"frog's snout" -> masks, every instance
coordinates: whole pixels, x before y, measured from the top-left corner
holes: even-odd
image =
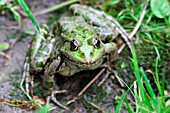
[[[82,52],[82,56],[83,60],[82,62],[86,64],[92,64],[94,61],[92,57],[92,49],[90,48],[86,49],[84,48],[80,48],[81,52]]]
[[[85,63],[89,64],[92,63],[93,63],[91,56],[91,52],[84,54],[85,58]]]

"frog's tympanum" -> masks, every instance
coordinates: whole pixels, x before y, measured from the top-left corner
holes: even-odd
[[[32,41],[31,47],[26,59],[26,62],[24,66],[24,70],[22,82],[25,82],[25,89],[28,94],[32,93],[34,75],[41,75],[43,79],[42,87],[44,91],[43,92],[46,97],[48,101],[51,100],[53,101],[61,107],[66,108],[58,102],[54,96],[54,94],[59,93],[64,93],[66,90],[56,91],[53,90],[54,83],[53,82],[54,76],[56,73],[60,74],[64,76],[69,76],[73,75],[78,72],[85,70],[93,70],[102,66],[104,59],[107,59],[107,62],[111,62],[117,50],[116,44],[112,41],[119,35],[125,40],[127,40],[127,34],[125,31],[114,18],[102,12],[87,6],[78,4],[70,5],[70,9],[74,16],[67,17],[63,17],[59,19],[57,23],[50,28],[49,29],[46,25],[42,25],[41,33],[37,33],[35,37]]]

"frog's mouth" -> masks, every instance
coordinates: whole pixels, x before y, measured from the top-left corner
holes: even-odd
[[[104,58],[104,55],[95,61],[88,63],[82,60],[75,61],[72,57],[69,57],[71,56],[67,53],[64,53],[63,51],[62,56],[69,61],[71,62],[69,63],[73,63],[73,64],[78,66],[81,67],[90,67],[95,66],[102,63]]]

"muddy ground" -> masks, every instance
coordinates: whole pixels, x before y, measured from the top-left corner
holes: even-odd
[[[23,34],[24,32],[23,28],[35,30],[33,26],[29,19],[25,17],[22,18],[22,28],[18,28],[18,24],[12,17],[10,14],[6,14],[0,17],[0,42],[6,42],[12,44],[18,37],[19,39],[14,46],[5,52],[11,58],[11,62],[6,67],[5,64],[8,61],[4,57],[0,56],[0,98],[11,101],[15,99],[20,100],[28,100],[20,89],[19,86],[22,74],[23,65],[27,51],[28,51],[29,44],[33,36],[29,35],[21,35],[14,35],[15,34]],[[67,111],[57,107],[57,109],[50,112],[61,112],[66,113],[64,112],[75,113],[77,112],[82,113],[99,113],[102,111],[93,106],[88,102],[90,102],[100,107],[100,108],[108,113],[110,113],[114,111],[118,101],[114,98],[117,96],[121,97],[124,88],[121,87],[117,80],[110,77],[104,83],[101,87],[97,87],[97,84],[101,79],[104,75],[103,73],[102,77],[97,80],[78,100],[72,104],[68,106],[70,108]],[[71,77],[67,77],[57,76],[56,80],[60,88],[68,90],[68,93],[61,95],[57,95],[58,100],[64,103],[69,100],[76,96],[76,94],[102,69],[98,69],[94,71],[82,72],[77,74]],[[124,56],[120,55],[120,59],[116,67],[121,68],[121,72],[118,70],[122,76],[123,80],[128,81],[134,81],[134,76],[131,70],[124,68],[129,65],[128,62],[130,59],[131,55],[127,48],[126,49],[127,53],[122,54],[127,54]],[[50,2],[47,0],[41,0],[31,1],[27,0],[27,2],[33,12],[38,12],[45,8],[52,6],[61,2],[57,0],[50,0]],[[36,20],[40,23],[45,23],[50,24],[49,20],[56,21],[54,20],[60,17],[56,15],[63,13],[64,16],[68,14],[64,11],[60,11],[62,10],[68,10],[68,8],[62,8],[61,10],[55,12],[37,16],[35,16]],[[7,105],[3,103],[0,103],[0,113],[32,113],[36,111],[32,109],[28,110],[21,107],[12,107]],[[125,67],[122,68],[121,65],[122,65],[121,61],[125,63]],[[126,112],[124,109],[120,112]]]

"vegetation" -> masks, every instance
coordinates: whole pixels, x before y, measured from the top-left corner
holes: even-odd
[[[125,103],[126,109],[129,113],[135,112],[139,113],[143,113],[147,112],[152,113],[152,112],[161,113],[167,113],[170,111],[170,107],[169,100],[170,102],[169,84],[166,80],[168,71],[167,65],[165,65],[168,60],[170,56],[169,50],[170,42],[170,2],[167,0],[141,0],[137,1],[133,0],[111,0],[103,3],[99,6],[100,0],[94,2],[90,1],[85,4],[87,4],[100,9],[103,10],[117,19],[123,26],[129,32],[133,32],[129,35],[134,41],[135,39],[134,45],[131,52],[132,58],[129,58],[125,65],[129,65],[120,68],[126,68],[124,67],[130,68],[132,74],[136,77],[132,84],[126,84],[127,90],[120,99],[115,111],[117,113],[121,111],[123,103]],[[34,17],[24,0],[19,0],[11,2],[12,3],[9,7],[6,0],[0,0],[0,14],[10,12],[13,16],[20,26],[22,20],[20,14],[13,8],[17,5],[20,4],[23,9],[26,13],[32,22],[35,28],[39,32],[41,32],[41,29],[39,25],[36,21]],[[71,0],[64,5],[59,4],[43,12],[44,13],[48,13],[53,11],[57,9],[78,1],[79,0]],[[52,109],[48,105],[43,108],[40,104],[41,109],[37,113],[47,112]],[[0,43],[0,52],[7,48],[8,48],[9,44]],[[129,93],[132,95],[133,99],[126,98]],[[139,47],[141,43],[144,43],[144,47]],[[32,102],[34,100],[27,94],[27,95]],[[141,52],[142,48],[145,49]],[[152,77],[148,76],[152,74]],[[23,91],[25,90],[21,87]],[[33,102],[37,104],[39,103]],[[137,31],[133,30],[136,29]],[[144,13],[144,15],[141,14]]]

